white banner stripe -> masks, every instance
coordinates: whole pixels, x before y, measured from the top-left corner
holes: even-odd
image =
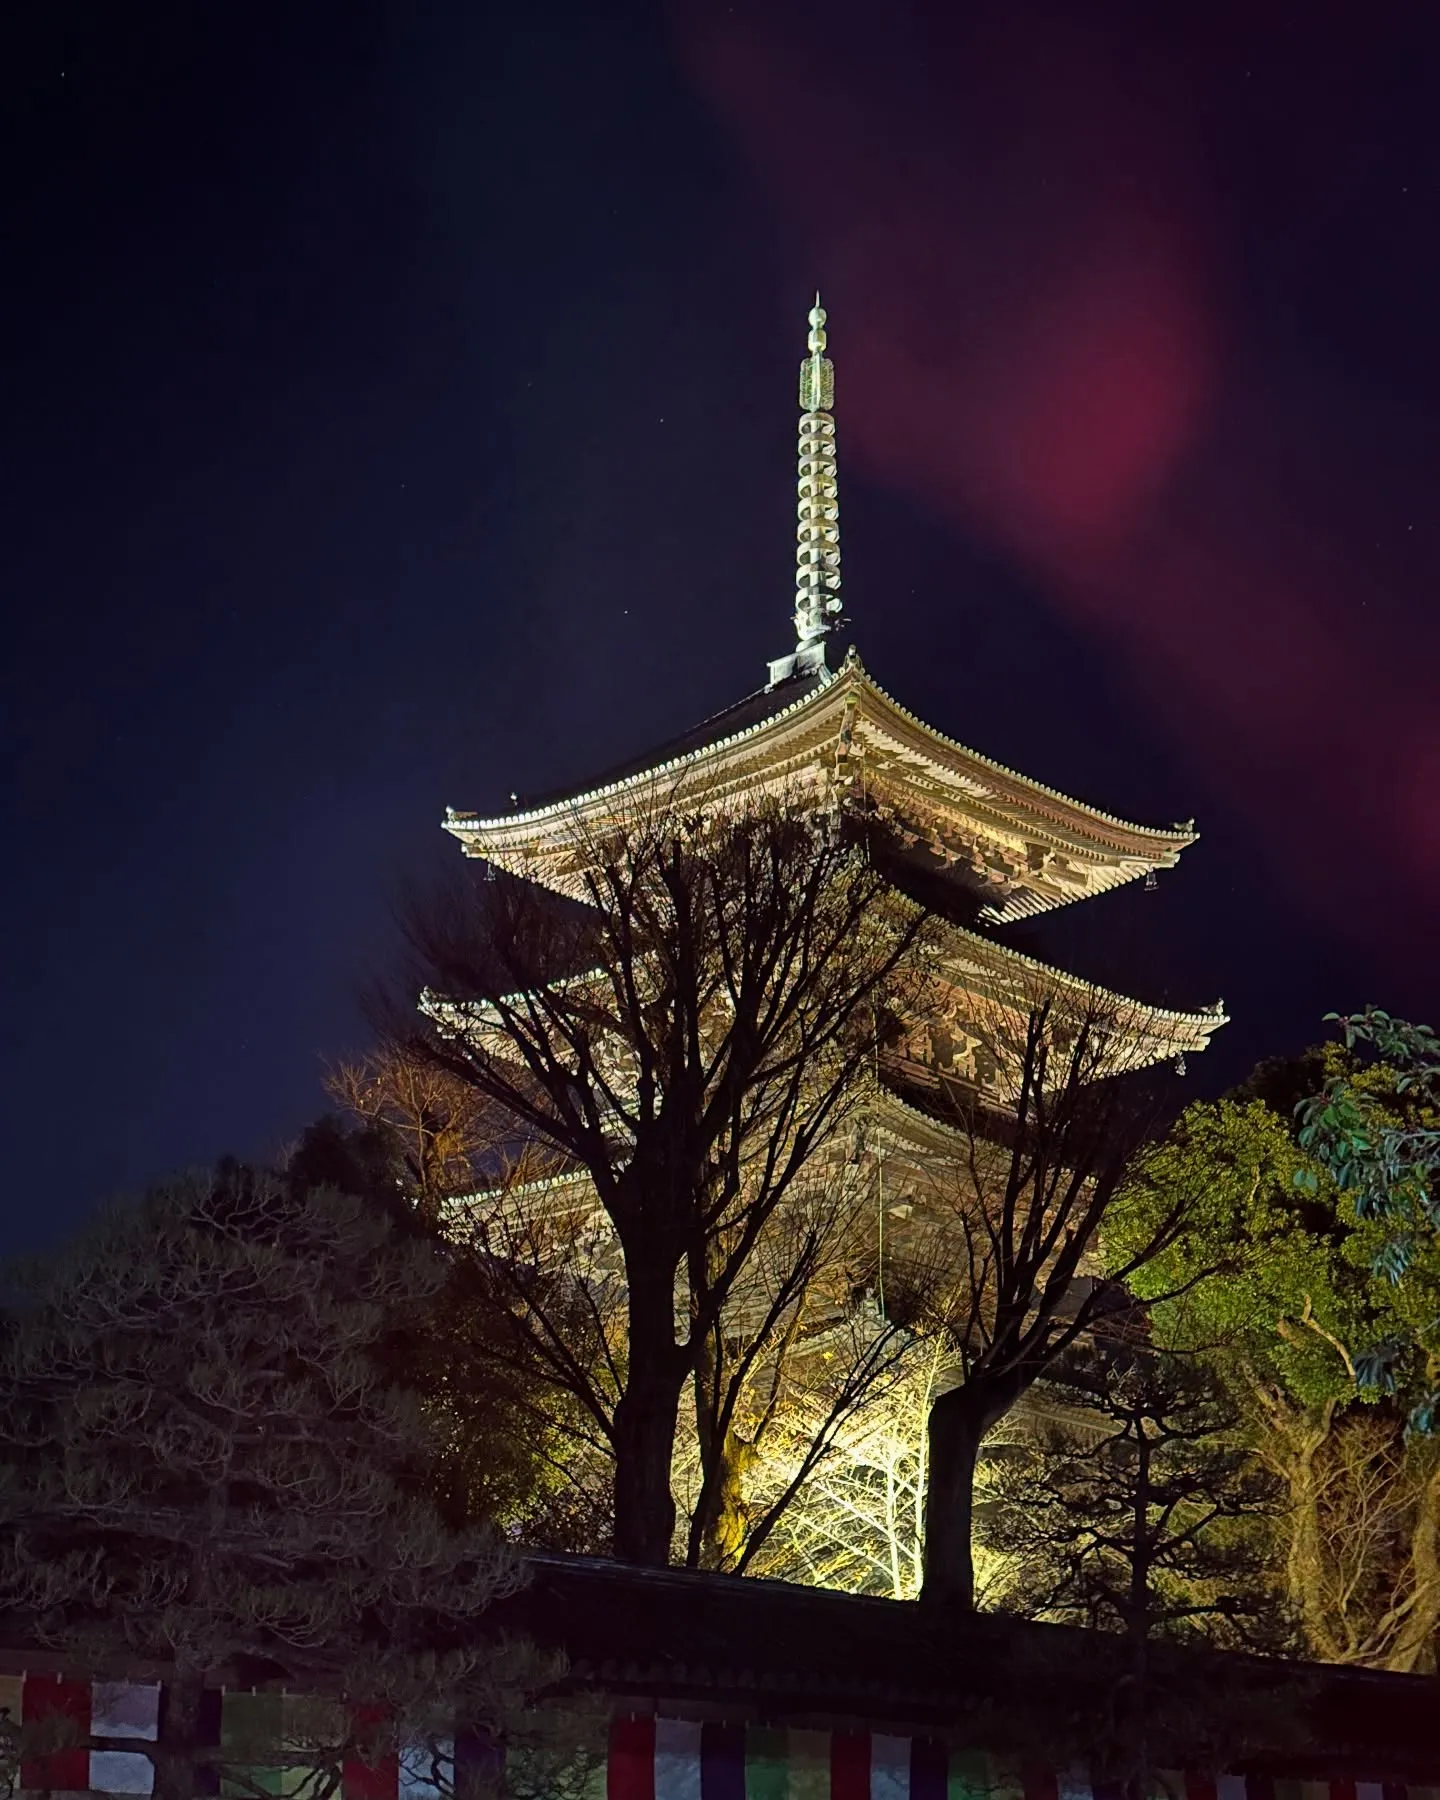
[[[161,1685],[105,1681],[95,1681],[91,1690],[91,1732],[92,1736],[156,1741]]]
[[[453,1745],[449,1739],[438,1739],[432,1742],[409,1744],[402,1747],[398,1759],[398,1793],[405,1800],[437,1800],[443,1795],[446,1783],[453,1779]]]
[[[697,1721],[657,1718],[655,1724],[655,1800],[701,1800],[701,1725]]]
[[[129,1751],[91,1751],[89,1761],[89,1782],[92,1790],[100,1794],[148,1795],[153,1791],[154,1771],[150,1757],[144,1753]]]
[[[875,1734],[871,1739],[870,1800],[909,1800],[911,1739]]]

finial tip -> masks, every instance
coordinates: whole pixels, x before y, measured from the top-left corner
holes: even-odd
[[[824,328],[827,321],[827,313],[820,304],[820,296],[817,288],[815,304],[808,313],[809,330],[807,344],[813,366],[813,381],[818,384],[820,377],[820,364],[827,346],[827,335]],[[818,400],[809,403],[802,399],[802,406],[819,404]]]

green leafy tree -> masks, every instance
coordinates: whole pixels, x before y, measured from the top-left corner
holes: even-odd
[[[401,1739],[437,1747],[459,1721],[523,1735],[522,1717],[555,1673],[534,1656],[490,1642],[477,1627],[486,1608],[521,1582],[517,1561],[489,1528],[450,1526],[429,1494],[437,1447],[433,1411],[386,1370],[387,1340],[432,1302],[446,1275],[432,1248],[364,1199],[232,1166],[153,1191],[141,1204],[112,1210],[60,1254],[12,1272],[11,1291],[20,1295],[0,1355],[0,1605],[14,1629],[105,1670],[138,1655],[170,1668],[166,1729],[152,1751],[158,1800],[194,1793],[196,1765],[215,1756],[200,1743],[200,1699],[207,1671],[223,1668],[324,1696],[283,1741],[230,1746],[233,1762],[299,1763],[314,1794],[330,1791],[345,1755],[376,1756]]]
[[[1392,1394],[1405,1387],[1415,1393],[1409,1423],[1419,1433],[1434,1432],[1440,1410],[1440,1319],[1433,1304],[1436,1242],[1440,1229],[1440,1038],[1428,1027],[1398,1019],[1371,1006],[1356,1016],[1328,1015],[1340,1028],[1346,1051],[1370,1052],[1379,1062],[1332,1058],[1321,1090],[1300,1103],[1298,1143],[1339,1188],[1349,1193],[1373,1273],[1395,1290],[1392,1308],[1397,1328],[1369,1344],[1358,1359],[1360,1383]],[[1311,1194],[1318,1192],[1319,1172],[1307,1167],[1296,1172],[1297,1183]]]
[[[1395,1358],[1391,1393],[1366,1370],[1364,1347],[1409,1334],[1440,1302],[1440,1268],[1430,1247],[1419,1245],[1400,1286],[1374,1270],[1383,1221],[1361,1215],[1354,1199],[1299,1142],[1297,1120],[1253,1097],[1191,1107],[1166,1140],[1154,1149],[1106,1222],[1105,1253],[1121,1263],[1180,1191],[1199,1195],[1184,1233],[1129,1279],[1134,1292],[1149,1301],[1157,1342],[1209,1359],[1247,1415],[1255,1456],[1285,1485],[1275,1553],[1291,1608],[1310,1653],[1323,1659],[1397,1669],[1428,1667],[1440,1611],[1440,1569],[1436,1558],[1437,1459],[1429,1446],[1404,1438],[1405,1381],[1424,1375],[1422,1360]],[[1389,1079],[1381,1070],[1360,1071],[1334,1046],[1318,1061],[1320,1080],[1363,1081],[1379,1097]],[[1254,1087],[1285,1087],[1273,1068]]]

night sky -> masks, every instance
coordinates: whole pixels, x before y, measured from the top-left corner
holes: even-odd
[[[40,1244],[108,1195],[223,1151],[266,1154],[321,1108],[321,1061],[364,1043],[356,992],[391,956],[396,885],[459,853],[437,827],[445,803],[485,808],[590,774],[748,693],[791,642],[795,380],[812,289],[823,288],[837,370],[845,589],[856,641],[877,679],[934,726],[1096,806],[1152,823],[1196,817],[1204,836],[1152,895],[1129,890],[1056,918],[1047,952],[1174,1006],[1225,998],[1235,1021],[1186,1078],[1200,1095],[1317,1036],[1331,1007],[1439,1014],[1440,714],[1435,703],[1440,525],[1440,18],[1418,5],[963,3],[430,4],[422,0],[79,7],[41,0],[4,25],[4,526],[6,1240]]]

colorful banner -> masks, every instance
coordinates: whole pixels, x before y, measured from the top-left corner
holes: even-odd
[[[1119,1791],[1080,1768],[1064,1770],[1010,1763],[974,1752],[954,1750],[935,1740],[860,1731],[823,1732],[634,1715],[614,1721],[607,1771],[607,1800],[1120,1800]],[[1174,1800],[1440,1800],[1440,1789],[1376,1783],[1289,1781],[1257,1776],[1201,1776],[1175,1771],[1164,1776],[1162,1793]]]
[[[154,1771],[150,1755],[126,1744],[160,1742],[164,1733],[161,1683],[87,1682],[48,1673],[0,1677],[0,1721],[21,1731],[24,1749],[15,1798],[46,1794],[54,1800],[76,1800],[85,1795],[145,1796],[153,1793]],[[302,1694],[244,1690],[208,1690],[201,1707],[201,1740],[215,1747],[217,1770],[197,1770],[197,1791],[220,1795],[222,1800],[247,1800],[258,1793],[286,1800],[303,1793],[315,1764],[301,1759],[314,1747],[343,1742],[344,1726],[333,1703]],[[443,1800],[454,1792],[457,1770],[489,1766],[494,1749],[477,1734],[461,1734],[458,1743],[451,1739],[381,1755],[374,1766],[349,1758],[342,1765],[341,1800]]]
[[[825,1731],[643,1714],[615,1718],[603,1780],[605,1800],[1119,1800],[1118,1792],[1082,1770],[1019,1766],[927,1738],[857,1730]],[[87,1682],[50,1674],[0,1678],[0,1719],[23,1730],[30,1744],[20,1769],[19,1797],[47,1794],[58,1800],[85,1795],[145,1796],[153,1791],[153,1764],[139,1744],[156,1744],[163,1733],[163,1695],[160,1683]],[[308,1767],[284,1761],[284,1748],[338,1741],[333,1705],[305,1695],[219,1689],[207,1694],[202,1714],[220,1766],[234,1772],[210,1785],[226,1800],[259,1792],[282,1800],[302,1791]],[[462,1736],[458,1743],[403,1748],[370,1766],[351,1760],[343,1764],[342,1800],[447,1800],[468,1768],[485,1765],[494,1753],[480,1736]],[[1257,1776],[1174,1774],[1163,1779],[1170,1800],[1440,1800],[1440,1788],[1348,1781],[1289,1781]]]
[[[20,1791],[47,1791],[55,1795],[89,1793],[124,1795],[149,1795],[153,1785],[153,1768],[148,1754],[123,1747],[128,1742],[155,1742],[158,1730],[161,1690],[159,1683],[83,1682],[50,1675],[0,1676],[0,1717],[45,1747],[43,1752],[20,1763]],[[97,1747],[95,1739],[110,1740]]]

